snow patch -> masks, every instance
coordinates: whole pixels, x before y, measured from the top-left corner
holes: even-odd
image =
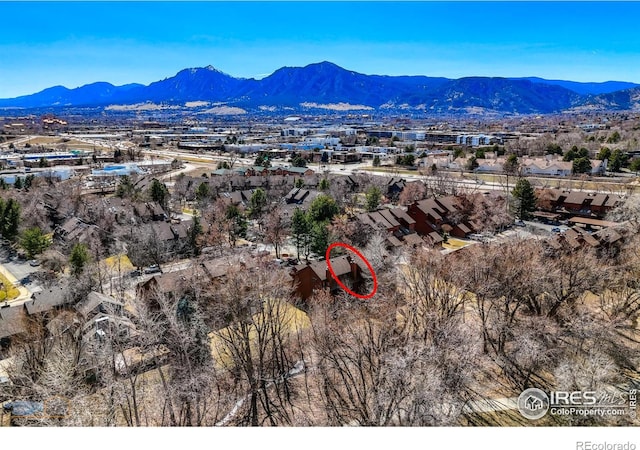
[[[355,105],[341,102],[339,103],[324,104],[320,104],[312,102],[304,102],[299,105],[305,108],[310,108],[325,109],[337,111],[362,110],[373,110],[374,108],[364,105]]]
[[[141,103],[129,105],[110,105],[105,108],[105,110],[110,111],[142,111],[161,110],[165,110],[180,109],[180,107],[178,106],[157,104],[149,102]]]
[[[218,107],[211,108],[201,112],[200,114],[228,115],[238,115],[245,114],[248,112],[243,109],[238,107],[222,106],[216,106]]]
[[[190,108],[194,108],[207,106],[211,103],[210,102],[204,101],[191,101],[185,103],[185,107]]]

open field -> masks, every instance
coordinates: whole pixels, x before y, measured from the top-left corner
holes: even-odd
[[[530,182],[536,186],[550,188],[590,190],[595,191],[618,193],[622,194],[630,192],[636,193],[640,192],[640,185],[637,177],[630,177],[624,180],[610,181],[601,178],[594,179],[556,178],[526,177]],[[478,180],[494,184],[504,184],[506,188],[506,176],[497,174],[481,174],[465,173],[464,178],[471,180]],[[515,184],[515,177],[509,177],[510,190]]]
[[[19,145],[22,145],[28,143],[32,146],[39,146],[39,145],[58,148],[64,145],[69,150],[73,149],[88,150],[93,150],[93,149],[106,151],[111,149],[105,142],[105,145],[97,145],[77,139],[62,138],[57,136],[36,136],[30,138]]]
[[[210,165],[199,165],[193,169],[185,173],[186,176],[195,177],[202,177],[203,173],[209,176],[212,170],[215,170],[216,164],[212,164]]]

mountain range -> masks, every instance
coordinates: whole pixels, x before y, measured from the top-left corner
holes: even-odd
[[[180,70],[175,76],[146,85],[134,84],[115,86],[106,82],[98,82],[72,89],[61,86],[55,86],[34,94],[8,99],[0,99],[0,108],[33,108],[102,107],[147,103],[184,106],[188,102],[210,105],[222,105],[233,111],[256,111],[275,108],[300,109],[308,108],[375,109],[391,110],[396,109],[422,111],[429,113],[448,113],[478,111],[514,114],[542,114],[584,109],[621,110],[640,110],[640,84],[615,81],[599,83],[585,83],[537,78],[468,77],[456,79],[422,76],[399,76],[367,75],[344,69],[330,62],[321,62],[302,67],[283,67],[263,79],[235,78],[210,66]]]

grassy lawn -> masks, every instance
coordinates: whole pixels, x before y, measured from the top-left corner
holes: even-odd
[[[372,172],[377,172],[395,175],[403,174],[410,175],[421,175],[418,171],[413,170],[409,170],[392,167],[375,167],[366,167],[360,168],[357,170]]]
[[[207,174],[207,176],[209,176],[213,169],[214,162],[209,166],[201,166],[197,167],[192,170],[185,172],[185,175],[197,178],[202,177],[203,174]],[[181,158],[179,159],[183,159],[185,158]]]
[[[443,248],[447,249],[456,250],[462,248],[466,246],[471,245],[471,243],[454,238],[449,237],[447,244],[446,242],[442,244]]]
[[[95,149],[100,150],[111,150],[108,146],[95,145],[79,140],[71,138],[65,142],[64,138],[56,137],[58,136],[39,136],[29,139],[28,143],[33,146],[39,145],[48,146],[58,146],[63,144],[66,145],[67,149],[91,150]]]
[[[7,278],[0,274],[0,283],[2,284],[2,288],[0,290],[0,301],[8,300],[12,300],[18,297],[20,294],[19,290],[11,284]]]
[[[134,267],[127,255],[116,255],[105,259],[104,261],[107,267],[112,270],[118,270],[119,267],[121,271],[129,271],[134,269]]]
[[[617,191],[622,193],[630,189],[635,192],[638,192],[640,187],[637,183],[633,183],[634,179],[630,179],[627,181],[618,181],[603,179],[586,179],[584,180],[560,177],[556,178],[545,178],[528,176],[527,178],[533,184],[538,187],[556,188],[565,189],[582,189],[598,191]],[[506,188],[506,176],[498,174],[477,174],[465,173],[464,177],[470,180],[475,179],[490,183],[504,183]],[[509,177],[509,189],[513,189],[518,177]]]

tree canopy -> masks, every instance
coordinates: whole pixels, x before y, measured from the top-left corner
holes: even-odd
[[[532,213],[536,208],[536,199],[534,190],[529,181],[525,178],[520,178],[516,184],[512,192],[513,198],[513,209],[516,216],[524,221],[532,217]]]
[[[90,256],[86,245],[81,243],[77,243],[73,248],[69,260],[71,266],[71,270],[72,274],[77,275],[83,272],[86,265],[90,260]]]
[[[45,251],[51,243],[49,238],[45,235],[39,227],[33,227],[25,230],[21,237],[20,244],[26,252],[29,259],[31,259],[35,256]]]
[[[329,221],[339,212],[339,208],[335,200],[331,197],[325,194],[321,194],[313,200],[308,211],[310,218],[314,223],[316,222]]]
[[[382,194],[380,190],[377,186],[372,186],[367,189],[366,194],[366,207],[367,211],[371,211],[376,210],[379,206],[382,198]]]
[[[149,188],[149,193],[150,197],[153,201],[157,202],[164,208],[166,207],[170,196],[169,192],[165,184],[160,182],[155,178]]]
[[[250,199],[250,209],[252,217],[257,217],[263,212],[264,208],[267,204],[267,197],[265,191],[261,188],[257,188],[253,193]]]
[[[292,159],[291,165],[295,167],[307,167],[307,163],[306,159],[299,155]]]
[[[591,163],[589,159],[581,157],[573,160],[572,169],[574,174],[586,173],[590,173],[592,169]]]
[[[5,202],[1,197],[0,200],[0,234],[4,239],[13,240],[17,235],[20,222],[20,206],[18,202],[11,198]]]

